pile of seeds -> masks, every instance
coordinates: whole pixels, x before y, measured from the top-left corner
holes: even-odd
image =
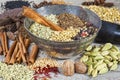
[[[82,57],[81,57],[80,61],[84,63],[88,66],[88,75],[93,75],[91,76],[95,77],[99,74],[103,74],[108,72],[110,69],[110,71],[115,70],[118,68],[118,64],[120,61],[120,51],[118,47],[114,45],[113,45],[110,43],[106,43],[105,45],[95,46],[89,46],[86,50],[86,51]]]
[[[62,27],[64,29],[66,29],[70,27],[76,28],[80,28],[84,27],[84,23],[83,20],[82,20],[78,17],[72,14],[65,13],[61,13],[63,14],[57,15],[58,23],[58,25]]]
[[[53,31],[48,27],[44,27],[43,25],[37,23],[33,23],[35,24],[32,24],[29,30],[35,35],[41,38],[45,39],[49,39],[51,34],[52,34]]]
[[[5,80],[33,80],[33,76],[34,72],[28,69],[26,66],[18,64],[10,65],[8,65],[4,63],[0,62],[0,77],[1,77]]]
[[[55,60],[50,58],[45,57],[47,58],[40,58],[35,61],[35,63],[27,67],[32,70],[36,70],[36,68],[41,67],[42,68],[47,67],[48,64],[50,67],[59,67],[59,63]]]
[[[101,19],[107,21],[120,24],[120,12],[118,8],[112,7],[110,8],[98,6],[91,5],[93,6],[84,6],[87,8],[91,10],[97,14]]]
[[[63,31],[59,31],[58,33],[58,31],[54,31],[51,35],[49,39],[53,41],[62,41],[60,42],[69,41],[73,41],[72,37],[76,36],[80,30],[76,28],[71,27]]]
[[[27,67],[30,67],[28,68],[35,71],[34,78],[34,80],[38,80],[42,78],[51,78],[50,74],[49,73],[51,72],[56,74],[60,71],[58,71],[59,64],[56,60],[49,58],[40,58],[36,60],[35,63]]]

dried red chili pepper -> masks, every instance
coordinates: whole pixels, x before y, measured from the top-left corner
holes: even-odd
[[[52,72],[56,74],[59,73],[58,68],[59,67],[50,67],[50,65],[46,65],[48,66],[43,68],[39,67],[33,69],[35,69],[34,80],[37,80],[39,78],[47,78],[45,77],[51,78],[51,77],[49,73]],[[41,74],[45,75],[43,77],[39,77],[39,75],[43,75]]]

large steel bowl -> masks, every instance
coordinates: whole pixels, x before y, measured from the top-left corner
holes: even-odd
[[[70,58],[79,54],[83,52],[87,46],[91,44],[94,40],[98,32],[101,27],[101,23],[102,24],[100,19],[96,14],[89,10],[81,7],[80,6],[66,5],[52,5],[48,6],[45,6],[40,8],[36,10],[37,12],[44,16],[47,15],[53,14],[57,15],[63,13],[68,13],[73,14],[88,22],[92,23],[94,26],[94,27],[98,28],[98,31],[93,35],[84,39],[78,40],[67,42],[59,42],[47,40],[40,38],[29,31],[29,27],[35,22],[30,19],[26,18],[24,22],[24,26],[30,37],[40,48],[45,50],[47,53],[48,54],[52,57],[60,59],[65,59]]]

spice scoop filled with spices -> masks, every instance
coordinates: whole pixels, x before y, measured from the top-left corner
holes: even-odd
[[[80,6],[66,5],[48,5],[50,6],[46,6],[36,9],[36,12],[29,8],[29,13],[31,13],[32,14],[28,14],[28,10],[27,12],[28,7],[23,7],[23,15],[27,17],[24,22],[24,26],[29,35],[35,43],[37,43],[39,47],[47,51],[48,54],[52,57],[58,58],[61,59],[66,59],[77,55],[83,52],[85,48],[93,42],[98,32],[101,27],[101,21],[99,17],[96,14],[89,10],[81,7]],[[36,15],[40,17],[35,17]],[[32,19],[29,19],[30,18]]]

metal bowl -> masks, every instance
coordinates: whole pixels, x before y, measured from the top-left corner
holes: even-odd
[[[29,27],[34,23],[31,19],[26,18],[24,22],[24,26],[26,30],[31,38],[40,48],[45,50],[47,53],[48,54],[52,57],[60,59],[65,59],[70,58],[79,54],[83,52],[87,46],[91,44],[94,40],[98,32],[96,32],[95,34],[91,36],[84,39],[78,40],[67,42],[59,42],[47,40],[40,38],[29,31]],[[37,12],[44,16],[47,15],[53,14],[57,15],[63,13],[68,13],[73,14],[88,22],[92,23],[94,26],[94,27],[98,28],[98,31],[101,27],[101,21],[99,17],[94,13],[91,11],[87,9],[85,9],[79,6],[67,5],[51,5],[49,6],[45,6],[40,8],[36,10]]]

